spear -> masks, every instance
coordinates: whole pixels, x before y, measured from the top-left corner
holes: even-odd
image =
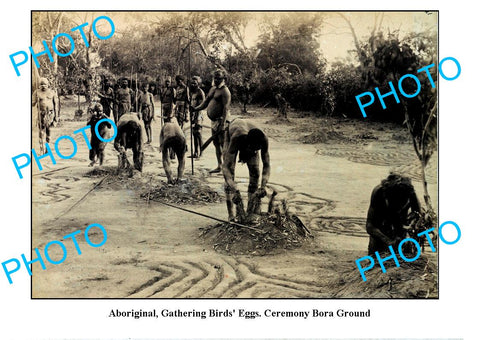
[[[133,65],[131,66],[131,70],[130,85],[130,91],[133,91],[132,87],[133,83]],[[130,109],[131,111],[131,108]]]
[[[193,126],[192,128],[193,121],[192,116],[193,118],[192,110],[189,109],[190,121],[190,142],[191,146],[190,146],[192,174],[193,176],[194,174],[194,167],[193,148]],[[187,84],[189,84],[190,84],[191,76],[191,45],[189,39],[189,30],[188,32],[188,62],[188,80]],[[190,109],[191,101],[191,94],[190,94],[187,105]],[[187,94],[188,92],[189,86],[187,85]]]
[[[136,76],[135,93],[135,111],[138,115],[138,80],[137,76],[138,74],[136,71]]]

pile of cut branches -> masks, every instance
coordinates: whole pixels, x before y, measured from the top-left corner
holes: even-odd
[[[211,243],[216,251],[229,254],[238,254],[265,255],[274,252],[275,250],[292,249],[300,247],[305,242],[313,238],[313,236],[308,229],[298,217],[288,212],[287,204],[285,200],[282,201],[282,207],[273,207],[272,198],[269,205],[269,212],[258,215],[251,214],[241,223],[220,223],[201,229],[200,237]]]
[[[400,267],[396,267],[393,261],[384,262],[388,272],[383,273],[380,267],[376,265],[373,269],[365,273],[367,281],[363,282],[357,267],[352,268],[340,274],[342,278],[331,283],[332,289],[338,291],[332,296],[335,298],[356,298],[360,297],[367,298],[438,298],[438,269],[435,258],[431,255],[427,256],[422,255],[419,259],[413,262],[406,262],[399,259]]]
[[[220,196],[218,192],[213,190],[207,185],[196,179],[190,179],[173,185],[162,182],[156,185],[151,187],[149,191],[142,194],[141,197],[152,201],[156,201],[175,204],[191,204],[214,203],[220,202]]]

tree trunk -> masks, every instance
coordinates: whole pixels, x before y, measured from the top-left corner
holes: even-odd
[[[426,178],[426,174],[425,169],[426,171],[426,165],[423,159],[421,162],[421,170],[422,180],[424,195],[424,200],[426,204],[428,210],[434,212],[431,201],[431,198],[428,191],[427,183]]]

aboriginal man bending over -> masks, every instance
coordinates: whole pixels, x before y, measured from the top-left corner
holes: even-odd
[[[185,165],[186,140],[183,132],[174,117],[170,122],[165,122],[165,123],[161,130],[160,137],[160,152],[162,152],[162,162],[167,178],[169,184],[173,184],[182,179],[184,173]],[[172,172],[170,166],[169,148],[176,154],[178,160],[177,177],[176,181],[173,180]]]
[[[218,164],[217,168],[210,170],[210,173],[219,173],[222,169],[222,157],[224,138],[225,122],[229,120],[229,110],[231,99],[231,94],[225,83],[226,75],[223,70],[216,70],[214,74],[214,85],[210,90],[204,101],[198,106],[193,109],[197,111],[207,108],[207,114],[211,121],[212,136],[215,136],[213,140],[216,152],[216,156]]]
[[[389,251],[389,246],[396,247],[400,241],[405,238],[405,229],[402,227],[408,225],[407,218],[410,210],[414,212],[420,212],[420,205],[414,189],[409,178],[393,173],[392,173],[374,188],[371,197],[371,201],[367,216],[366,229],[370,237],[368,248],[368,253],[373,254],[377,251],[380,253]]]
[[[119,153],[119,164],[118,169],[129,168],[129,163],[127,159],[126,150],[132,148],[134,165],[135,169],[142,172],[143,168],[144,151],[143,150],[143,139],[142,126],[136,113],[124,113],[119,119],[117,126],[117,135],[114,142],[114,147]]]
[[[252,123],[242,120],[235,120],[230,123],[226,130],[225,137],[226,138],[224,155],[223,174],[226,182],[225,186],[227,206],[230,221],[235,218],[233,203],[237,205],[241,202],[241,196],[234,179],[235,175],[235,165],[237,154],[241,163],[246,163],[249,171],[248,201],[248,207],[252,206],[252,201],[255,196],[261,198],[266,195],[265,188],[269,179],[270,173],[270,161],[268,149],[268,138],[263,132]],[[263,165],[262,176],[260,188],[258,188],[260,175],[259,164],[259,149]],[[260,203],[252,213],[260,214]]]

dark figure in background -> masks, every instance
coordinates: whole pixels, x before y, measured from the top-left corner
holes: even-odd
[[[138,103],[140,110],[142,119],[143,119],[145,127],[147,138],[147,144],[151,144],[152,138],[151,122],[154,117],[154,109],[153,94],[148,91],[149,86],[146,82],[143,86],[141,91],[138,96]]]
[[[103,112],[103,108],[101,104],[97,103],[93,109],[93,114],[87,124],[90,126],[91,138],[90,140],[91,148],[89,151],[89,158],[91,162],[88,166],[93,166],[97,161],[97,157],[100,165],[103,165],[104,155],[104,150],[107,143],[100,140],[95,132],[95,126],[101,119],[108,118]],[[110,139],[111,135],[110,131],[111,125],[108,121],[104,121],[98,125],[98,132],[100,136],[104,139]]]
[[[143,161],[144,157],[143,146],[143,140],[142,127],[137,115],[128,113],[120,117],[117,127],[117,135],[114,142],[114,147],[119,153],[119,170],[131,166],[127,159],[126,150],[131,148],[133,152],[134,167],[139,171],[143,171]]]
[[[98,94],[100,98],[100,102],[103,108],[103,111],[106,116],[109,117],[112,110],[112,107],[114,99],[114,92],[110,82],[107,80],[105,80],[104,85],[101,90]]]
[[[190,99],[190,95],[189,88],[186,86],[184,77],[181,75],[177,75],[175,79],[177,84],[176,89],[176,110],[175,114],[179,125],[182,129],[185,122],[188,122],[189,109]]]
[[[158,95],[157,94],[157,87],[156,83],[152,82],[151,81],[148,85],[148,92],[149,92],[154,96]]]
[[[204,111],[194,111],[193,107],[199,106],[205,99],[205,94],[201,88],[201,78],[197,76],[193,76],[191,84],[191,110],[193,111],[192,118],[192,130],[194,145],[194,158],[200,158],[202,153],[201,149],[202,143],[203,112]]]
[[[275,96],[275,98],[277,105],[279,115],[284,118],[287,118],[287,114],[288,104],[284,97],[279,93],[278,92]]]
[[[131,107],[132,109],[131,100],[133,91],[128,87],[128,81],[125,77],[121,82],[121,86],[118,90],[116,94],[116,99],[118,107],[118,114],[117,121],[121,118],[123,114],[128,113],[130,113]]]
[[[216,156],[218,164],[216,169],[210,170],[210,173],[219,173],[222,169],[222,156],[224,140],[225,122],[229,120],[229,110],[231,99],[231,95],[229,90],[225,83],[226,77],[226,73],[222,70],[216,70],[214,74],[214,85],[209,92],[202,104],[194,108],[195,112],[207,108],[207,114],[211,121],[212,136],[215,136],[213,140],[216,152]]]
[[[392,173],[373,189],[370,205],[367,217],[366,229],[370,237],[368,249],[368,254],[373,254],[377,251],[380,253],[389,251],[389,246],[396,248],[399,242],[405,238],[406,232],[403,226],[408,225],[407,218],[410,210],[414,212],[420,212],[420,205],[414,189],[409,178],[396,174]]]
[[[117,95],[118,91],[120,88],[120,86],[118,82],[115,82],[113,86],[113,98],[114,96],[113,103],[113,118],[115,123],[117,123],[119,118],[118,115],[119,107],[117,99]]]
[[[136,81],[135,80],[131,80],[131,107],[130,112],[134,112],[137,113],[139,112],[138,93],[139,95],[138,85]],[[139,119],[141,119],[141,115],[138,115]]]
[[[167,178],[169,184],[174,184],[183,178],[185,166],[186,140],[183,132],[175,119],[170,122],[165,123],[161,130],[160,137],[160,151],[162,154],[162,162]],[[170,163],[170,158],[168,155],[168,151],[172,152],[171,149],[177,157],[178,162],[177,175],[177,180],[173,179]]]
[[[50,138],[50,127],[58,121],[59,102],[56,93],[51,89],[49,89],[49,81],[45,78],[41,78],[39,84],[40,88],[33,93],[32,98],[32,106],[37,106],[38,112],[38,121],[40,145],[40,148],[42,155],[45,151],[45,142],[49,144]]]
[[[176,99],[176,91],[171,85],[171,78],[167,77],[165,81],[165,87],[161,90],[160,94],[160,98],[162,110],[162,118],[164,122],[169,122],[174,116],[174,107]]]
[[[247,214],[260,214],[260,204],[253,205],[254,196],[261,198],[267,194],[265,189],[269,179],[270,173],[270,159],[268,149],[268,138],[263,132],[253,124],[244,120],[233,120],[226,129],[225,138],[225,143],[223,173],[225,180],[225,188],[228,214],[229,220],[233,220],[235,217],[233,205],[243,204],[240,192],[237,188],[235,181],[235,165],[237,154],[239,158],[239,162],[247,164],[249,171],[248,202]],[[259,150],[263,165],[261,183],[259,188],[260,169],[259,168]],[[255,210],[249,211],[251,206],[255,206]]]

